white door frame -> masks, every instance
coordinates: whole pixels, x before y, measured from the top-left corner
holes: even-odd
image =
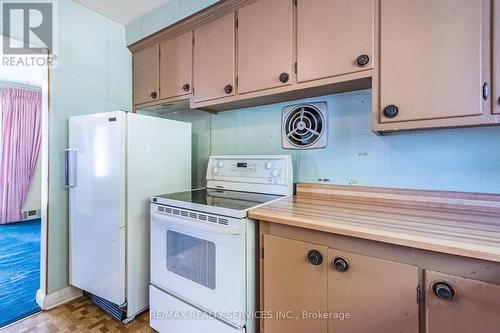
[[[50,294],[48,294],[48,281],[49,277],[48,266],[48,245],[49,237],[48,228],[50,219],[49,212],[49,208],[50,154],[50,128],[51,96],[50,73],[51,70],[48,58],[50,54],[47,49],[47,65],[43,72],[42,87],[42,124],[41,157],[40,162],[42,163],[41,168],[41,228],[40,251],[40,286],[36,294],[36,301],[42,310],[48,310],[59,305],[81,296],[82,292],[80,289],[70,286]]]

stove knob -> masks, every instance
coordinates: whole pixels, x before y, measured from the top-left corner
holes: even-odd
[[[215,167],[213,169],[213,174],[217,174],[219,172],[219,168]]]
[[[278,177],[280,175],[280,171],[277,169],[273,169],[272,172],[272,176],[274,177]]]
[[[267,169],[271,169],[273,166],[274,165],[270,162],[268,162],[265,164],[265,168]]]
[[[224,166],[224,162],[223,161],[219,161],[218,163],[218,167],[221,168],[225,167]]]

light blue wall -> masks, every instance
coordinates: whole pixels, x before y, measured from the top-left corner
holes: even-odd
[[[301,101],[327,101],[329,110],[328,143],[327,149],[300,151],[281,149],[281,114],[283,106],[301,102],[295,101],[224,112],[214,115],[188,110],[166,117],[193,122],[193,150],[194,160],[193,183],[198,186],[203,184],[207,159],[210,154],[278,154],[289,153],[293,155],[296,182],[314,182],[326,178],[335,184],[354,184],[368,186],[500,193],[500,149],[497,143],[500,142],[500,127],[492,127],[461,129],[416,131],[377,136],[371,131],[371,90],[354,92],[313,98]]]
[[[128,24],[126,27],[126,36],[127,46],[170,25],[180,20],[217,2],[219,0],[171,0],[160,7],[155,9],[141,18]]]
[[[51,70],[50,143],[49,206],[48,241],[48,292],[50,293],[66,287],[68,283],[68,211],[67,192],[63,185],[64,165],[64,151],[67,147],[68,135],[67,131],[68,117],[78,115],[122,109],[131,109],[131,55],[125,45],[125,27],[70,0],[59,1],[58,16],[58,60],[57,67]]]

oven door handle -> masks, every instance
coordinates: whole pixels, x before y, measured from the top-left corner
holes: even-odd
[[[170,215],[167,215],[155,212],[151,212],[152,219],[158,219],[165,222],[174,224],[180,227],[190,227],[218,234],[239,235],[243,233],[240,227],[233,226],[224,226],[209,222],[198,222],[192,221],[188,219],[184,219]]]

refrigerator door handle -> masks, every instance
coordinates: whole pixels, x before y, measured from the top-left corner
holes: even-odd
[[[68,188],[76,187],[76,168],[77,150],[73,148],[70,148],[65,150],[65,187]]]

